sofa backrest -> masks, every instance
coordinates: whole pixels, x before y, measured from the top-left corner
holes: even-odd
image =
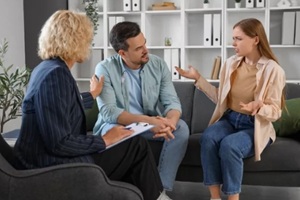
[[[300,86],[299,84],[291,83],[287,83],[286,86],[285,90],[286,92],[286,99],[299,98],[300,96]]]
[[[215,104],[208,98],[207,98],[205,94],[199,90],[194,86],[194,82],[186,81],[177,81],[173,82],[178,96],[181,102],[182,108],[182,114],[181,118],[186,122],[190,129],[190,133],[202,133],[207,126],[214,110]],[[92,109],[86,110],[87,124],[87,131],[92,131],[95,121],[96,123],[98,113],[98,109],[96,101]],[[296,98],[300,97],[300,85],[292,83],[287,83],[286,92],[286,99]],[[218,82],[214,82],[213,85],[218,86]]]
[[[179,82],[174,82],[174,86],[181,101],[183,112],[181,118],[186,122],[190,129],[191,134],[202,133],[207,126],[215,108],[215,104],[201,91],[194,86],[194,82],[181,82],[177,81]],[[285,91],[286,91],[286,99],[296,98],[300,98],[300,85],[293,83],[287,83]],[[218,86],[218,82],[214,82],[213,85]]]
[[[180,100],[182,108],[182,114],[181,119],[182,119],[186,122],[190,129],[191,126],[191,123],[193,107],[194,97],[195,87],[193,83],[194,82],[183,82],[177,81],[179,82],[173,82],[178,96]]]

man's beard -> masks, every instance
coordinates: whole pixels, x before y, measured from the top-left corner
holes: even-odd
[[[141,65],[146,64],[149,60],[149,58],[148,53],[144,55],[143,56],[142,60],[144,58],[148,59],[145,61],[141,60],[139,64]]]

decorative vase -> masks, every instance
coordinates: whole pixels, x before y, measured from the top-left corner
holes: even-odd
[[[240,2],[236,2],[235,4],[235,8],[241,8],[241,3]]]

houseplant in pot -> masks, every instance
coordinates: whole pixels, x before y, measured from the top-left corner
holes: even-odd
[[[0,133],[3,133],[4,126],[7,122],[20,116],[20,109],[24,95],[25,88],[28,83],[30,75],[30,70],[25,68],[23,69],[17,68],[13,70],[13,65],[7,66],[3,65],[5,60],[4,57],[7,52],[8,48],[8,43],[5,38],[0,44],[0,110],[1,114],[0,115]]]
[[[240,8],[241,6],[241,0],[235,0],[235,8]]]
[[[206,9],[204,8],[209,8],[209,0],[204,0],[203,3],[203,8]]]

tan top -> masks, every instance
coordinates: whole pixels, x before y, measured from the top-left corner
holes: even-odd
[[[240,102],[247,103],[248,103],[254,100],[254,92],[256,88],[256,74],[258,70],[255,65],[252,65],[246,64],[244,60],[237,69],[232,73],[231,80],[231,88],[229,92],[228,99],[228,108],[229,108],[237,112],[249,115],[252,113],[247,111],[241,110]]]
[[[272,122],[273,122],[280,118],[282,112],[281,107],[281,99],[285,82],[285,74],[283,70],[276,62],[265,57],[261,57],[256,66],[258,70],[256,74],[256,89],[254,93],[254,100],[259,100],[263,101],[263,105],[255,116],[254,143],[255,160],[258,161],[261,159],[261,154],[269,141],[270,137],[275,142],[276,137]],[[239,65],[243,57],[232,56],[226,60],[226,62],[221,70],[219,87],[218,89],[201,76],[195,84],[196,87],[204,92],[216,105],[216,107],[212,116],[209,125],[219,120],[223,114],[228,108],[227,106],[228,96],[231,86],[230,78]]]

